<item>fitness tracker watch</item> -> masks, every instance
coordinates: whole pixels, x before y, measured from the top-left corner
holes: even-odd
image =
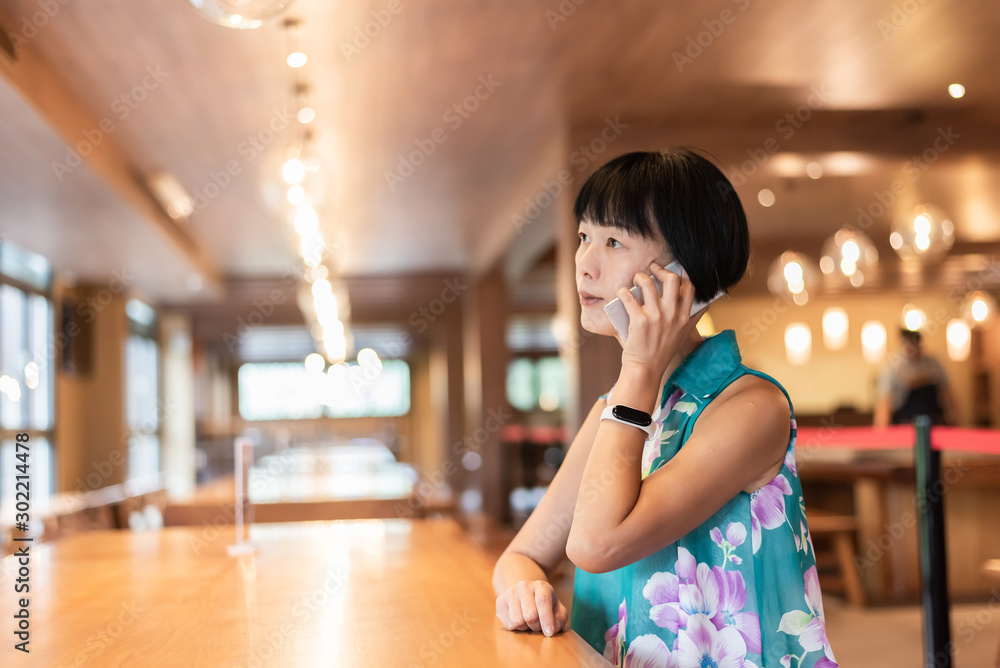
[[[638,428],[647,434],[647,438],[653,436],[658,425],[653,424],[652,416],[649,413],[623,405],[608,405],[601,414],[601,420],[610,420]]]

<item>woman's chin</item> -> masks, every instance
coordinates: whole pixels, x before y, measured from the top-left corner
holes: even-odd
[[[598,318],[588,317],[589,314],[583,313],[581,316],[581,327],[586,331],[592,334],[615,337],[617,334],[611,322],[603,312]]]

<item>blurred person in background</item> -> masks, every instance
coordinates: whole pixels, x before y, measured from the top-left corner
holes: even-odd
[[[883,427],[893,424],[913,423],[918,415],[928,415],[934,424],[957,424],[955,406],[944,369],[938,360],[925,354],[922,349],[922,337],[919,331],[901,329],[901,353],[893,357],[882,371],[878,381],[876,406],[874,416],[874,426]]]

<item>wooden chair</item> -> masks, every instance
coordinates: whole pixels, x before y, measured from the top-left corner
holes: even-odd
[[[865,595],[859,573],[855,565],[855,537],[857,533],[857,520],[853,515],[836,513],[813,508],[807,510],[809,530],[812,536],[830,536],[833,546],[834,560],[839,570],[839,578],[847,599],[852,605],[865,606]]]

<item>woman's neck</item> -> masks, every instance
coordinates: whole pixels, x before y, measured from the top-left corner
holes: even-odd
[[[660,388],[664,386],[674,371],[678,368],[685,358],[704,342],[704,338],[697,331],[693,331],[690,338],[686,339],[684,343],[672,359],[670,363],[667,367],[661,379]]]

